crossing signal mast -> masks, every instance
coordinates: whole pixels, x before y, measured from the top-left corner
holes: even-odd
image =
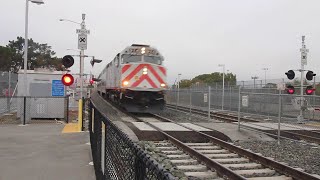
[[[306,49],[305,40],[305,36],[302,36],[302,48],[300,49],[301,55],[301,69],[297,70],[297,71],[301,72],[300,92],[300,114],[298,117],[298,122],[304,122],[303,113],[304,100],[303,93],[303,87],[304,77],[303,79],[304,73],[304,65],[307,65],[307,54],[309,51],[310,50]],[[305,94],[307,95],[311,95],[314,93],[315,89],[313,86],[310,85],[306,87]],[[317,76],[311,70],[308,70],[307,74],[306,72],[306,79],[309,81],[313,80],[314,76]],[[288,79],[290,80],[294,79],[295,75],[295,74],[294,70],[289,70],[289,71],[284,74],[286,74]],[[295,90],[293,85],[287,85],[287,93],[290,94],[294,94]]]

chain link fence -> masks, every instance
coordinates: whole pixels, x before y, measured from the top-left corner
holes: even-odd
[[[238,112],[239,108],[239,100],[240,102],[240,112],[243,116],[250,115],[260,116],[260,118],[269,119],[270,116],[278,116],[280,110],[282,117],[290,118],[292,122],[297,122],[298,118],[300,115],[300,109],[302,109],[304,120],[320,120],[320,96],[312,95],[305,95],[301,97],[298,95],[290,95],[285,92],[287,91],[280,91],[275,88],[244,88],[239,86],[229,87],[222,88],[218,86],[213,87],[195,87],[187,89],[176,89],[168,90],[166,94],[166,102],[169,104],[188,107],[197,108],[208,111],[210,103],[210,110],[215,111],[223,111]],[[243,105],[243,97],[248,103]],[[279,103],[279,98],[281,95],[281,106]]]
[[[16,94],[16,88],[17,84],[18,76],[16,73],[10,72],[0,71],[0,96],[15,96]]]
[[[0,123],[6,124],[9,123],[17,123],[26,124],[34,122],[37,120],[40,122],[43,120],[62,120],[68,123],[69,119],[69,96],[63,97],[22,97],[14,96],[10,97],[6,96],[0,96]]]
[[[91,102],[89,106],[89,125],[90,139],[95,172],[98,180],[106,179],[115,180],[140,180],[144,179],[153,180],[174,180],[175,178],[140,147],[139,145],[134,142],[104,115],[100,113],[93,103]]]

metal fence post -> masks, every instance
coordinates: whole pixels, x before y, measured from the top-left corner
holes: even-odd
[[[218,86],[216,82],[216,86],[215,93],[217,96],[216,100],[217,98],[216,102],[218,103],[216,106],[216,109],[220,108],[219,107],[218,99],[219,99],[218,96],[219,98],[218,93]]]
[[[208,120],[210,120],[210,116],[211,104],[211,86],[208,86],[208,97],[209,95],[208,103]]]
[[[177,110],[178,103],[178,99],[179,93],[178,95],[178,91],[177,89],[175,95],[176,93],[176,112]]]
[[[239,86],[239,91],[238,98],[239,96],[238,105],[238,131],[240,131],[240,116],[241,102],[241,86]]]
[[[10,114],[11,109],[10,111],[10,96],[8,96],[7,99],[7,110]]]
[[[189,111],[189,120],[191,120],[192,110],[192,88],[191,86],[189,90],[190,92],[190,98]]]
[[[281,108],[282,104],[281,97],[281,90],[279,90],[279,107],[278,122],[278,138],[277,136],[278,141],[278,145],[280,145],[280,130],[281,116]]]
[[[23,113],[24,111],[23,116],[23,125],[27,124],[26,123],[26,98],[24,95],[24,100]]]
[[[66,119],[66,123],[70,122],[69,121],[69,96],[66,96],[67,100],[67,104],[66,111],[67,109]]]
[[[230,112],[232,109],[232,89],[230,85],[229,87],[229,91],[230,89],[229,93],[230,97],[229,95],[230,98],[229,100],[230,108]]]

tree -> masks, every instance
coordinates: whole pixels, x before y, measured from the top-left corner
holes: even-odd
[[[10,48],[6,47],[0,46],[0,71],[6,71],[10,70],[11,65],[10,65],[12,61],[12,56],[13,54]]]
[[[63,70],[61,59],[56,57],[55,52],[51,50],[51,46],[49,46],[46,44],[41,44],[33,41],[33,39],[29,39],[28,42],[28,63],[30,62],[31,64],[30,69],[39,68],[52,68],[56,70]],[[8,42],[10,43],[6,46],[11,50],[12,53],[11,58],[11,62],[9,67],[13,67],[15,72],[16,72],[20,69],[19,68],[23,69],[24,65],[23,66],[24,46],[24,38],[20,37],[17,37],[17,40],[13,40]],[[9,71],[10,68],[5,69]]]
[[[191,86],[192,82],[193,81],[186,79],[184,79],[180,81],[179,86],[181,88],[187,88]]]
[[[205,74],[199,75],[192,79],[192,82],[195,83],[197,82],[202,83],[213,84],[218,82],[222,82],[223,80],[223,73],[214,72],[214,73],[209,74]],[[225,82],[229,82],[231,86],[232,85],[236,85],[236,75],[233,75],[232,73],[229,73],[225,74]]]

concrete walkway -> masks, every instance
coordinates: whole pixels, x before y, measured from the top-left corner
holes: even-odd
[[[0,180],[14,180],[18,179],[31,180],[55,180],[59,179],[78,180],[94,180],[95,178],[93,166],[89,165],[89,162],[92,161],[90,146],[85,144],[90,141],[88,132],[72,133],[61,134],[64,125],[58,124],[32,124],[23,127],[16,125],[0,125]]]

